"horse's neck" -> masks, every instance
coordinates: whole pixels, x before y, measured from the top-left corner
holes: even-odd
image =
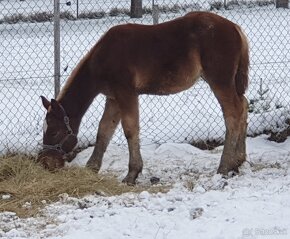
[[[83,116],[89,107],[93,100],[98,93],[94,91],[95,82],[92,82],[88,68],[87,64],[82,64],[82,66],[78,68],[76,73],[73,72],[71,77],[69,78],[67,83],[62,91],[58,100],[63,106],[65,110],[69,117],[73,118],[80,122]]]

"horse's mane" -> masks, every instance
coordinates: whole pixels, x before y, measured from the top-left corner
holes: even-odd
[[[73,70],[72,72],[66,81],[65,84],[58,95],[56,100],[58,101],[61,100],[74,80],[75,79],[77,74],[85,62],[90,56],[92,54],[92,50],[95,48],[92,48],[89,52],[85,54],[85,55]]]

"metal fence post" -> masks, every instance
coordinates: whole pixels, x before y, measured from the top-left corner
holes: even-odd
[[[224,0],[224,7],[226,10],[227,6],[227,0]]]
[[[59,0],[54,0],[54,93],[55,99],[59,93],[60,89],[60,4]]]
[[[159,23],[159,6],[156,4],[155,4],[154,0],[153,0],[152,5],[152,11],[153,9],[152,13],[153,19],[153,24],[155,25]]]
[[[79,16],[79,0],[77,0],[76,4],[77,6],[76,11],[77,11],[76,15],[77,13],[77,19]]]

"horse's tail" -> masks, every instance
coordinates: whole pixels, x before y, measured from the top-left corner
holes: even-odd
[[[241,47],[241,53],[239,61],[238,68],[236,73],[235,80],[236,90],[238,95],[243,95],[245,92],[248,86],[248,81],[249,61],[249,48],[247,39],[245,35],[239,27],[237,27],[237,29],[241,37],[242,44]]]

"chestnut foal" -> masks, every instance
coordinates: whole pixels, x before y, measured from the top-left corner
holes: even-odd
[[[56,100],[49,101],[42,96],[42,102],[47,111],[45,122],[43,141],[43,150],[38,159],[49,168],[53,169],[64,165],[64,155],[72,151],[77,143],[77,136],[81,120],[94,98],[100,93],[105,95],[107,100],[102,118],[99,124],[95,148],[86,165],[96,171],[100,170],[104,153],[115,130],[120,120],[128,143],[129,153],[129,171],[123,182],[135,185],[135,181],[143,166],[140,150],[139,139],[139,120],[138,95],[143,94],[165,95],[178,93],[191,87],[201,75],[210,86],[222,108],[226,127],[225,143],[218,172],[225,175],[230,171],[238,171],[238,167],[246,160],[245,140],[246,136],[248,104],[244,94],[248,84],[248,70],[249,60],[248,45],[246,37],[238,26],[230,21],[215,14],[204,12],[193,12],[174,20],[153,26],[133,24],[126,24],[113,27],[104,35],[79,63],[70,76]]]

